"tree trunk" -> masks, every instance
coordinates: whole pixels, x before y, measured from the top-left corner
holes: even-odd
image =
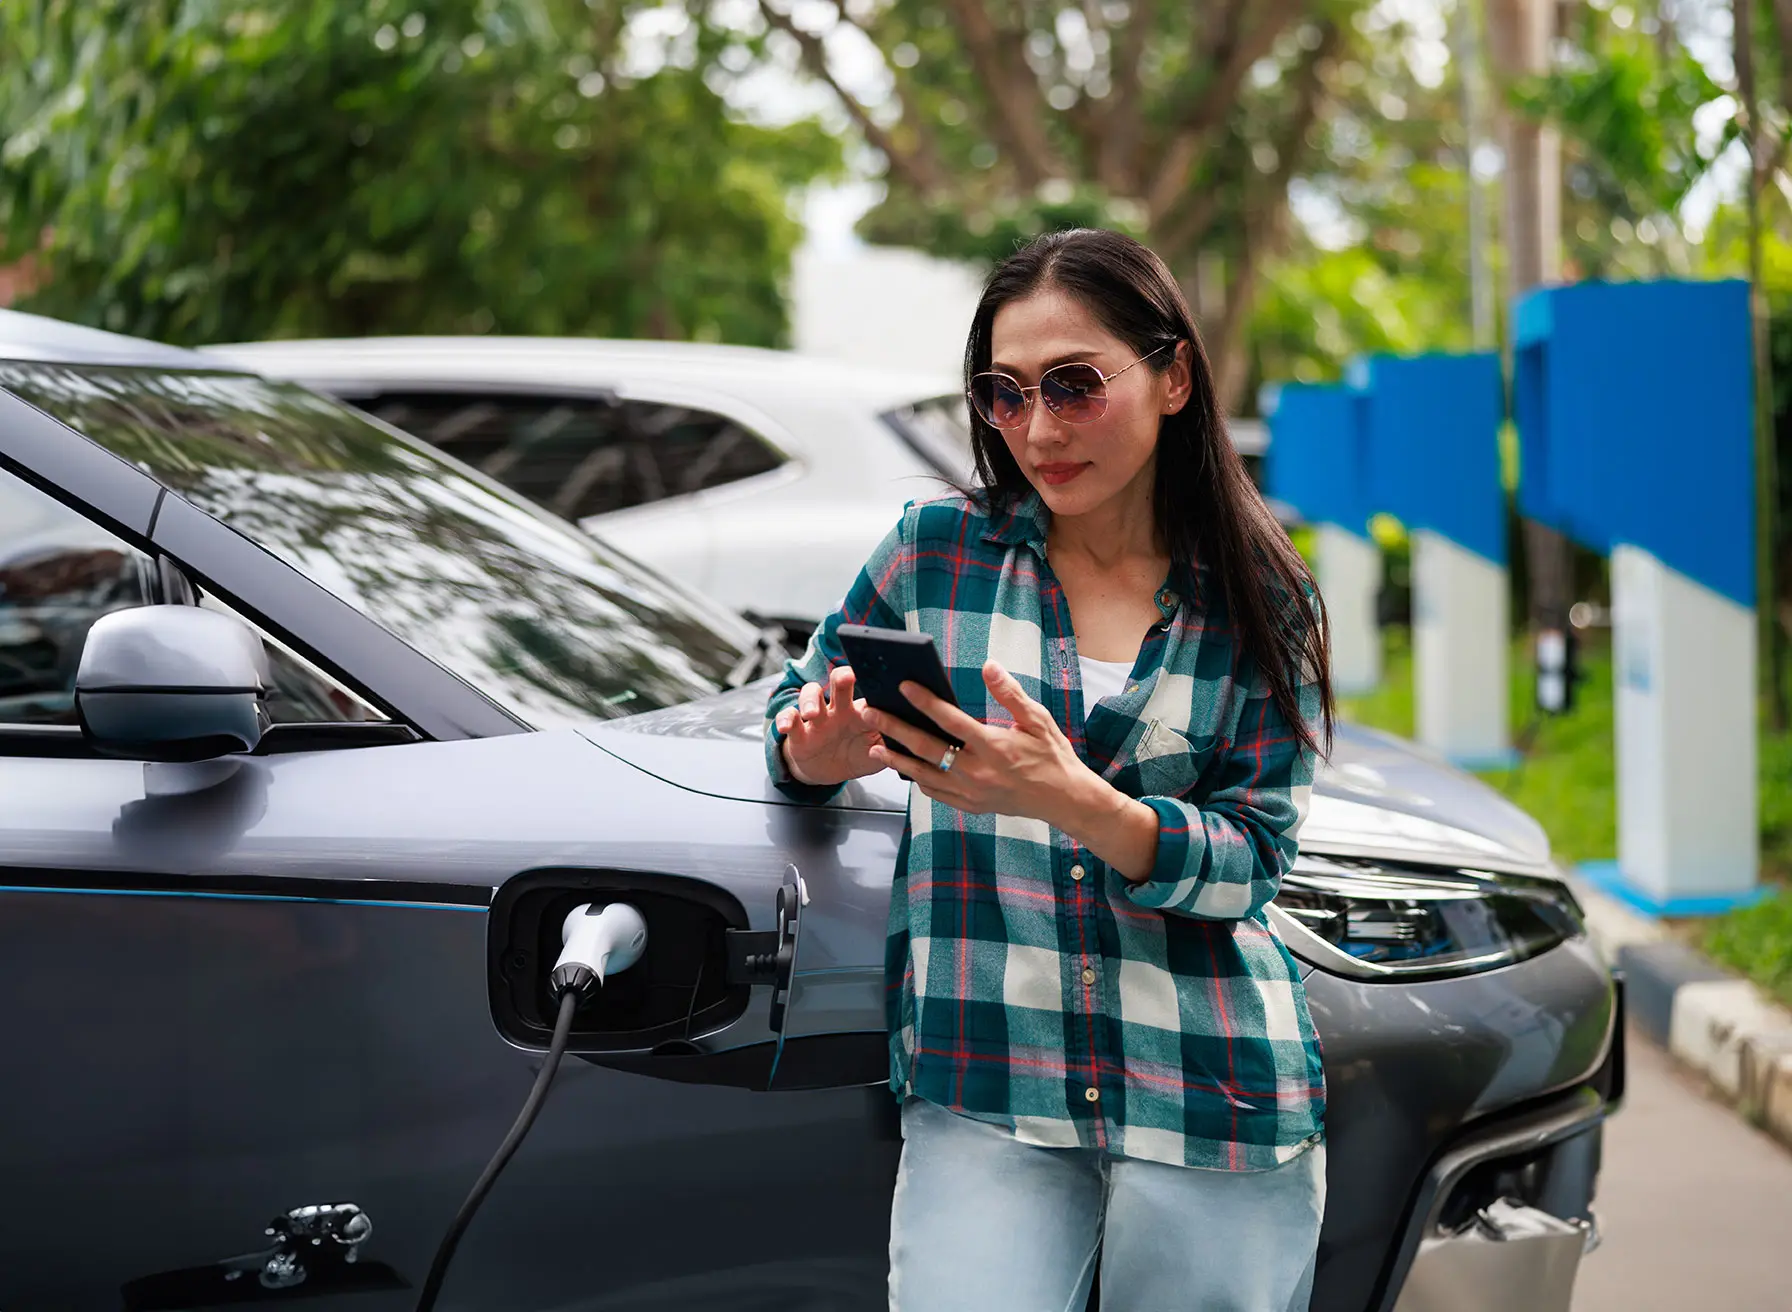
[[[1209,341],[1217,397],[1223,413],[1229,416],[1238,414],[1249,378],[1248,323],[1257,288],[1261,258],[1247,257],[1241,261],[1229,285],[1215,334]]]
[[[1529,289],[1560,281],[1560,141],[1554,129],[1529,122],[1508,111],[1501,113],[1505,163],[1505,241],[1509,273],[1509,304]],[[1489,58],[1501,82],[1547,72],[1554,24],[1554,0],[1487,0],[1487,33]],[[1533,628],[1566,629],[1572,597],[1571,559],[1567,540],[1552,527],[1526,520],[1523,535],[1528,574],[1529,618]]]
[[[1278,162],[1257,188],[1247,182],[1246,212],[1254,217],[1235,255],[1214,334],[1206,338],[1213,366],[1217,396],[1225,414],[1237,414],[1244,401],[1250,366],[1248,333],[1250,316],[1261,280],[1264,261],[1281,254],[1291,219],[1289,189],[1306,139],[1321,112],[1332,62],[1343,39],[1337,23],[1322,23],[1320,39],[1296,71],[1292,81],[1297,103],[1273,144]]]
[[[1780,666],[1779,620],[1776,613],[1775,549],[1778,494],[1769,343],[1769,315],[1763,283],[1762,191],[1771,165],[1766,155],[1771,145],[1762,129],[1754,46],[1754,0],[1732,0],[1734,56],[1750,161],[1746,197],[1749,296],[1753,366],[1756,467],[1756,535],[1758,678],[1773,729],[1785,730],[1789,718]]]

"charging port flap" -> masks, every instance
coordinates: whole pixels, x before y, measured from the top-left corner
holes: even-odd
[[[776,896],[776,927],[770,931],[729,930],[725,935],[727,950],[727,979],[731,984],[768,985],[773,991],[767,1023],[774,1032],[783,1033],[795,963],[803,897],[800,874],[791,866]]]

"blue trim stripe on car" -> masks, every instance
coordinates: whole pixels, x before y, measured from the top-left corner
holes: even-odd
[[[317,903],[486,912],[494,892],[491,886],[390,879],[353,879],[292,876],[184,874],[150,874],[104,870],[14,869],[5,872],[10,881],[0,885],[0,893],[42,893],[91,896],[134,896],[242,901]]]
[[[0,893],[22,893],[201,899],[233,901],[310,903],[476,912],[484,914],[488,909],[487,905],[456,902],[402,901],[359,898],[158,889],[146,889],[111,887],[73,887],[42,885],[0,885]]]

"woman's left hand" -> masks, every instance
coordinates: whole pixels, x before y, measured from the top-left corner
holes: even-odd
[[[971,814],[997,813],[1057,822],[1072,808],[1079,791],[1099,778],[1082,762],[1048,711],[1030,697],[999,663],[990,660],[981,672],[993,698],[1013,716],[1014,726],[984,724],[912,682],[903,683],[900,690],[919,711],[963,742],[947,771],[938,767],[950,744],[889,714],[868,709],[863,714],[884,738],[896,740],[917,754],[918,760],[881,745],[872,749],[872,758],[908,777],[929,798]]]

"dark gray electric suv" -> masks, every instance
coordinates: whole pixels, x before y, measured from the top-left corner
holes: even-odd
[[[905,795],[893,775],[857,782],[826,808],[788,805],[765,782],[758,734],[775,645],[737,617],[572,528],[434,449],[315,394],[168,348],[0,311],[0,989],[10,1022],[0,1122],[0,1307],[9,1312],[190,1309],[271,1303],[390,1312],[410,1307],[441,1233],[530,1088],[553,1020],[548,981],[572,907],[625,899],[646,917],[646,954],[582,1008],[546,1109],[465,1236],[440,1306],[525,1312],[663,1309],[869,1309],[883,1307],[888,1204],[898,1147],[882,1029],[881,939]],[[1314,1309],[1451,1307],[1451,1282],[1495,1279],[1513,1289],[1589,1244],[1601,1125],[1622,1091],[1621,990],[1593,950],[1536,825],[1475,781],[1387,737],[1347,729],[1317,788],[1298,863],[1268,915],[1305,969],[1330,1084],[1329,1194]],[[1503,1244],[1487,1265],[1490,1233],[1515,1214],[1537,1223]]]

